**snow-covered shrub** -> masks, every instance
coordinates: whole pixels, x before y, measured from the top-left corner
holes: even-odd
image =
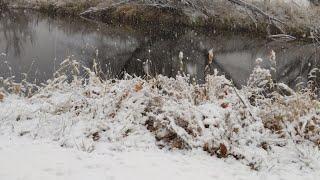
[[[14,96],[11,91],[6,91],[6,97],[0,104],[0,132],[4,134],[13,134],[35,138],[44,138],[58,141],[62,147],[75,148],[89,152],[94,151],[94,146],[103,144],[112,149],[119,151],[138,148],[187,149],[202,149],[212,155],[221,158],[235,158],[257,170],[267,166],[265,162],[266,158],[276,156],[282,151],[292,145],[300,146],[308,144],[309,150],[319,145],[320,102],[312,97],[312,92],[307,90],[292,93],[288,96],[278,90],[279,83],[273,82],[270,72],[257,66],[250,77],[247,85],[240,90],[234,87],[231,81],[216,73],[207,76],[205,84],[191,84],[188,77],[179,75],[175,79],[159,75],[155,77],[146,79],[126,75],[124,79],[109,79],[103,80],[97,76],[98,72],[97,68],[89,69],[84,67],[83,71],[88,75],[80,78],[81,65],[70,58],[61,64],[61,68],[53,79],[30,96],[24,96],[21,92],[20,96]],[[308,159],[310,155],[294,150],[295,155],[301,159]],[[300,164],[303,160],[297,160]],[[8,85],[6,89],[11,89]]]

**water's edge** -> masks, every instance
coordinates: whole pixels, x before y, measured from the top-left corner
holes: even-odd
[[[252,20],[252,16],[248,16],[247,11],[238,10],[235,5],[227,1],[220,3],[214,1],[211,7],[213,12],[218,12],[211,15],[201,12],[192,12],[195,10],[187,7],[174,9],[149,6],[144,6],[128,3],[114,3],[118,1],[109,1],[93,0],[89,1],[81,0],[77,1],[59,0],[59,2],[50,1],[20,0],[13,1],[9,0],[0,0],[6,6],[10,8],[35,9],[48,14],[61,17],[77,17],[81,12],[84,17],[108,23],[119,24],[126,24],[143,26],[150,25],[173,26],[184,26],[196,28],[212,29],[223,32],[227,31],[232,32],[244,33],[260,37],[266,37],[271,34],[280,34],[284,33],[272,25],[270,25],[270,20],[260,19],[257,17],[256,21]],[[288,34],[300,39],[311,41],[308,37],[310,33],[310,27],[315,27],[315,32],[320,21],[316,18],[303,19],[308,17],[302,13],[291,14],[293,17],[282,16],[280,12],[277,18],[282,19],[286,23],[277,25]],[[291,7],[273,7],[274,11],[288,11]],[[262,4],[256,4],[268,13],[273,13],[267,11],[268,9]],[[93,7],[96,11],[85,11]],[[300,9],[295,9],[295,11],[300,11]],[[296,19],[300,19],[299,23]],[[313,14],[314,17],[318,14]],[[120,4],[115,6],[114,4]]]
[[[25,77],[20,73],[27,73],[29,81],[43,82],[50,78],[63,60],[68,57],[76,60],[88,67],[92,67],[94,59],[101,67],[103,72],[107,78],[119,78],[125,72],[139,76],[145,76],[146,72],[144,68],[147,64],[150,75],[162,74],[174,78],[178,72],[188,74],[203,83],[206,73],[213,73],[214,68],[224,74],[238,86],[244,85],[256,64],[255,59],[260,58],[264,59],[263,67],[270,68],[269,55],[271,50],[275,50],[277,57],[277,78],[292,87],[299,82],[307,82],[310,70],[319,66],[319,47],[301,42],[283,42],[269,41],[259,38],[255,38],[239,35],[210,33],[186,28],[137,28],[129,26],[115,25],[111,26],[103,23],[89,21],[79,18],[59,18],[28,10],[15,10],[11,11],[3,11],[0,20],[0,39],[4,39],[0,43],[0,76],[5,77],[15,76],[18,81]],[[208,54],[211,48],[214,56],[213,61],[205,73],[208,62]],[[182,60],[178,57],[180,53],[184,54]]]

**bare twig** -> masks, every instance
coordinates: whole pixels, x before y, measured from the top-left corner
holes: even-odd
[[[245,10],[248,16],[252,19],[255,24],[256,28],[258,27],[257,23],[255,18],[251,16],[249,12],[246,10]]]
[[[293,36],[285,34],[278,34],[274,35],[269,35],[268,38],[273,39],[283,39],[289,40],[293,40],[297,39]]]
[[[251,10],[252,11],[257,12],[262,15],[268,19],[284,24],[285,24],[285,22],[276,18],[271,16],[259,8],[249,3],[245,2],[241,0],[228,0],[229,2],[245,7]]]
[[[247,104],[243,98],[242,98],[234,85],[231,85],[235,92],[238,97],[244,106],[248,111],[250,115],[253,119],[254,120],[256,121],[256,117],[254,115],[251,111],[251,109],[250,105],[247,105]]]
[[[261,14],[266,19],[271,22],[269,23],[271,24],[279,30],[280,30],[282,34],[286,34],[284,30],[277,24],[276,24],[277,22],[283,24],[285,24],[285,22],[270,15],[256,6],[255,6],[252,4],[245,2],[241,0],[227,0],[230,2],[244,7],[252,11],[252,12]]]

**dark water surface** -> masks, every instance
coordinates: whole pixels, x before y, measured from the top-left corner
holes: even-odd
[[[94,59],[100,64],[105,74],[109,78],[121,77],[122,71],[140,76],[146,75],[142,64],[149,62],[151,74],[164,74],[173,78],[181,68],[179,57],[179,52],[183,52],[183,64],[182,68],[184,72],[196,78],[199,82],[203,81],[205,74],[204,70],[208,60],[208,51],[213,48],[214,60],[211,69],[216,68],[220,72],[233,80],[237,86],[244,85],[255,65],[255,60],[259,57],[264,59],[263,67],[270,68],[269,57],[271,48],[276,52],[278,79],[292,87],[298,82],[306,82],[310,70],[320,66],[319,51],[319,46],[300,42],[278,42],[236,35],[221,35],[213,33],[208,33],[175,27],[164,29],[160,27],[144,27],[136,28],[120,26],[111,26],[78,18],[55,18],[32,11],[12,10],[1,10],[0,17],[0,77],[5,77],[15,76],[18,81],[23,78],[22,72],[28,74],[28,81],[43,82],[52,77],[61,62],[68,57],[77,60],[86,66],[91,67]]]

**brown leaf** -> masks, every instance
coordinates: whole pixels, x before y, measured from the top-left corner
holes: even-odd
[[[14,88],[14,93],[16,94],[20,94],[21,92],[21,86],[19,85],[15,85]]]
[[[314,125],[310,125],[308,128],[309,131],[314,131],[315,130],[315,126]]]
[[[225,145],[221,143],[220,142],[220,146],[219,149],[220,153],[218,157],[221,158],[226,158],[227,156],[227,149]]]
[[[220,106],[223,108],[227,108],[228,107],[228,103],[222,103]]]
[[[233,132],[238,133],[239,132],[239,128],[235,128],[234,127]]]
[[[209,144],[207,143],[205,143],[203,147],[203,150],[209,152]]]
[[[0,101],[1,103],[4,99],[4,96],[1,92],[0,94]]]
[[[139,83],[135,85],[135,91],[138,92],[142,90],[143,88],[142,84],[140,83]]]

